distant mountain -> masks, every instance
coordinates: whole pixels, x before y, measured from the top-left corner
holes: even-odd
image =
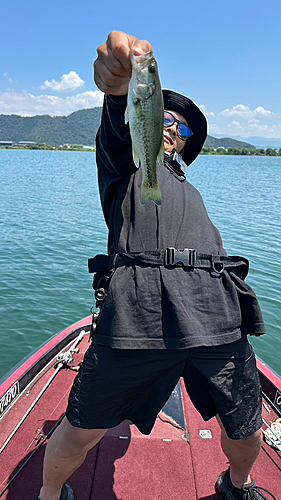
[[[265,148],[263,149],[271,148],[279,150],[281,147],[281,138],[277,139],[273,138],[269,138],[253,136],[247,138],[239,136],[235,136],[235,140],[244,141],[246,140],[257,148]],[[214,134],[212,135],[216,138],[221,139],[222,135]],[[229,138],[228,136],[225,137]]]
[[[68,116],[60,116],[52,117],[48,115],[39,115],[31,117],[24,117],[17,115],[0,115],[0,141],[12,141],[16,143],[22,141],[34,141],[38,143],[44,143],[48,145],[61,145],[66,143],[73,144],[93,145],[95,142],[95,136],[101,120],[102,107],[85,109],[74,112]],[[222,147],[227,148],[231,147],[244,148],[251,148],[255,147],[244,141],[240,141],[228,137],[224,138],[216,138],[208,135],[204,146],[210,146],[214,148]]]
[[[94,145],[96,133],[100,123],[102,107],[95,108],[80,110],[67,116],[60,116],[52,117],[48,115],[39,115],[31,117],[22,117],[18,115],[0,115],[0,141],[11,141],[15,142],[24,141],[34,141],[38,143],[45,143],[49,145],[58,145],[67,143],[72,144]]]
[[[216,138],[209,135],[208,135],[206,140],[204,144],[204,146],[209,146],[213,148],[217,148],[222,147],[226,149],[233,147],[238,148],[255,149],[255,146],[246,142],[236,140],[229,137],[220,138]]]

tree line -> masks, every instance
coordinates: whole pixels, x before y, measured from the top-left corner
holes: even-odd
[[[270,148],[265,149],[251,148],[228,147],[227,149],[222,147],[214,148],[210,146],[204,146],[201,151],[201,154],[210,155],[236,155],[259,156],[281,156],[281,147],[278,152],[276,149]]]

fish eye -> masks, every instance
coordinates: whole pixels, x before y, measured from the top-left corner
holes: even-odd
[[[155,66],[153,63],[150,67],[149,65],[149,71],[150,73],[154,73],[155,71]]]

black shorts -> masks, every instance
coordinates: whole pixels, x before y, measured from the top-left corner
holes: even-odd
[[[66,416],[73,426],[90,429],[115,427],[124,420],[129,420],[135,424],[143,434],[149,434],[160,411],[169,397],[180,377],[183,377],[187,391],[193,404],[206,421],[219,414],[228,435],[231,439],[241,439],[249,436],[262,427],[261,410],[261,388],[252,346],[245,338],[232,343],[220,346],[195,348],[180,350],[123,350],[92,344],[87,352],[83,363],[71,390]]]

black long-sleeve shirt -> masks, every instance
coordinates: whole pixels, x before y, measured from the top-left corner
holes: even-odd
[[[167,268],[163,266],[131,265],[117,268],[110,282],[105,300],[102,306],[94,342],[116,348],[133,349],[153,348],[158,349],[168,348],[174,349],[225,344],[233,342],[245,334],[259,335],[266,332],[257,298],[251,288],[238,277],[225,271],[220,275],[205,269]],[[108,254],[120,252],[137,252],[175,247],[179,249],[192,248],[201,253],[220,255],[226,255],[220,234],[209,218],[200,193],[187,181],[183,182],[164,163],[157,172],[162,194],[162,206],[158,207],[152,201],[144,206],[139,203],[142,180],[142,170],[135,167],[132,156],[132,147],[129,129],[124,120],[126,97],[105,96],[101,125],[97,135],[96,143],[99,189],[104,216],[109,229],[108,242]]]

